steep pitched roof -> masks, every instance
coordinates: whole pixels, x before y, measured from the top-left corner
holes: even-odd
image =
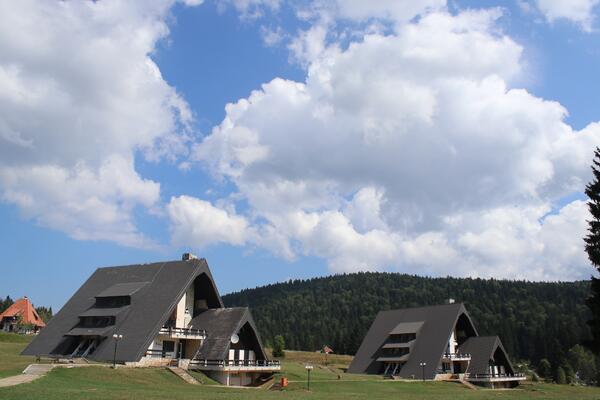
[[[469,337],[459,348],[459,352],[463,354],[471,354],[471,360],[467,372],[475,374],[487,374],[490,360],[498,362],[505,361],[508,368],[508,373],[513,373],[514,371],[507,354],[498,336],[480,336],[476,337]],[[498,356],[505,359],[503,360],[494,360]]]
[[[453,329],[461,315],[465,315],[476,334],[476,331],[462,302],[452,304],[392,310],[379,312],[375,319],[348,369],[349,373],[379,373],[377,360],[379,351],[390,334],[397,330],[405,331],[410,328],[418,332],[417,338],[411,348],[410,355],[406,363],[401,370],[400,376],[407,378],[414,376],[420,377],[422,373],[420,363],[425,362],[424,376],[431,380],[435,375],[435,371],[440,362]]]
[[[234,308],[224,308],[207,310],[194,318],[189,325],[196,329],[204,329],[207,333],[207,337],[195,358],[210,360],[221,360],[227,358],[232,335],[238,333],[247,323],[252,330],[257,342],[256,350],[258,350],[257,359],[266,359],[259,335],[249,309],[246,307],[236,307]]]
[[[23,323],[32,324],[39,327],[45,327],[46,325],[40,317],[30,301],[28,297],[24,297],[15,301],[12,305],[7,308],[4,312],[0,313],[0,321],[5,317],[11,317],[20,316]]]
[[[127,283],[117,283],[104,290],[95,296],[96,298],[103,297],[108,297],[131,296],[150,282],[129,282]]]
[[[55,355],[69,333],[78,325],[80,316],[103,313],[100,309],[95,308],[95,297],[108,294],[122,296],[129,292],[131,301],[124,311],[118,312],[113,309],[107,312],[116,316],[116,324],[105,331],[95,333],[106,338],[98,346],[90,358],[100,361],[113,360],[113,343],[111,337],[114,332],[124,336],[120,341],[117,356],[117,361],[136,361],[141,358],[162,325],[168,318],[187,288],[198,276],[206,273],[220,307],[224,307],[215,285],[205,259],[191,259],[193,260],[164,262],[116,267],[99,268],[79,289],[41,332],[21,354],[28,355]]]

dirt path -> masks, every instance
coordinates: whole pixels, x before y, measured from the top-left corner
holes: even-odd
[[[18,385],[23,383],[27,383],[35,380],[43,376],[56,366],[55,365],[49,364],[31,364],[25,369],[21,375],[11,376],[6,378],[0,379],[0,387],[6,387]]]

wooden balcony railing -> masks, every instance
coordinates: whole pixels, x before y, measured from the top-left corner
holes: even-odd
[[[471,358],[471,354],[465,353],[444,353],[443,358],[449,360],[470,360]]]
[[[190,367],[217,369],[228,369],[229,367],[245,369],[280,369],[280,362],[276,360],[205,360],[195,359],[190,361],[189,366]]]
[[[206,332],[205,330],[189,328],[179,328],[168,326],[164,326],[160,329],[159,334],[163,335],[167,335],[171,337],[201,337],[206,338]]]
[[[522,373],[506,374],[507,373],[502,374],[498,373],[499,374],[489,374],[491,373],[479,374],[468,373],[464,375],[466,379],[469,380],[489,381],[496,380],[523,380],[527,377]]]

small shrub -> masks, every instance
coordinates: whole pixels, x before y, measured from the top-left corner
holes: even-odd
[[[285,357],[285,341],[282,335],[276,335],[274,339],[272,352],[274,357]]]

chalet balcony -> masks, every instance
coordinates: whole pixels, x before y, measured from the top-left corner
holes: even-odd
[[[280,362],[276,360],[199,360],[195,359],[190,361],[187,369],[193,369],[209,371],[243,372],[267,372],[280,371],[281,367]]]
[[[168,326],[164,326],[159,330],[159,335],[166,336],[173,339],[195,339],[202,340],[206,339],[206,330],[187,328],[179,328]]]
[[[450,361],[470,361],[471,359],[471,354],[455,353],[444,353],[442,359],[447,362]]]
[[[502,382],[517,381],[521,381],[526,379],[525,375],[521,373],[511,374],[470,374],[465,374],[465,379],[471,382],[483,382],[481,383],[490,382]]]

